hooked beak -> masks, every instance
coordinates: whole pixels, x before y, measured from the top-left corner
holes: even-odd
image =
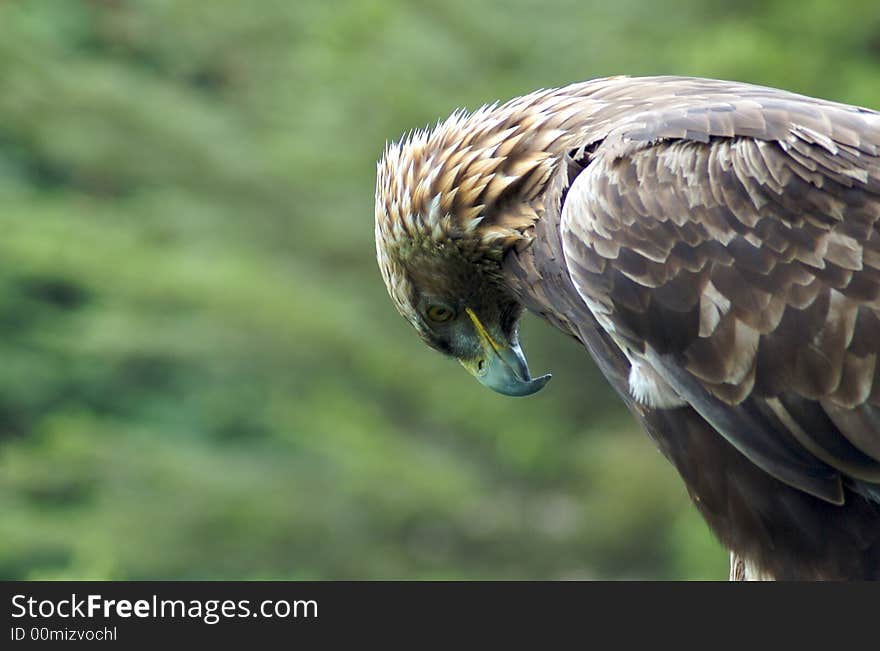
[[[518,341],[502,345],[495,341],[473,311],[469,308],[464,309],[474,325],[484,352],[473,359],[459,359],[460,363],[483,385],[501,394],[511,396],[525,396],[538,392],[549,380],[552,374],[547,374],[537,378],[531,378],[526,360]]]

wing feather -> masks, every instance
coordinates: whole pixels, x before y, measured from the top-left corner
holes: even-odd
[[[880,210],[880,115],[866,110],[786,96],[690,100],[690,106],[645,114],[612,130],[574,180],[566,196],[560,222],[564,256],[573,284],[600,324],[629,358],[647,362],[671,383],[672,388],[750,460],[784,482],[838,504],[843,498],[841,482],[880,483],[880,241],[876,225]]]

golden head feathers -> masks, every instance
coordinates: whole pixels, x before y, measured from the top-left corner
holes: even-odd
[[[558,167],[560,156],[574,139],[573,124],[583,124],[584,113],[589,113],[582,84],[565,88],[541,91],[501,104],[486,105],[472,113],[457,111],[433,129],[415,131],[387,147],[377,167],[375,230],[378,263],[387,288],[399,311],[419,329],[411,304],[412,286],[406,267],[407,260],[419,251],[458,256],[483,267],[499,266],[505,252],[518,242],[529,241],[533,227],[543,211],[543,192]]]

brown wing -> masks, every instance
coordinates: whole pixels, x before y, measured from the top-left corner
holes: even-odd
[[[793,95],[706,102],[641,116],[610,133],[583,161],[587,166],[576,178],[565,198],[561,224],[566,265],[576,288],[600,324],[627,355],[647,362],[665,377],[677,393],[744,455],[778,479],[832,502],[841,502],[840,477],[861,491],[880,499],[880,236],[874,226],[880,215],[880,115],[866,110],[806,100]]]

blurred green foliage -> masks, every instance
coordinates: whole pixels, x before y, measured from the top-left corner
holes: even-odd
[[[375,267],[372,238],[374,166],[385,141],[465,106],[607,74],[690,74],[747,80],[874,107],[880,106],[880,4],[810,0],[470,2],[466,0],[290,2],[143,0],[19,0],[0,3],[0,520],[0,577],[100,579],[257,578],[721,578],[728,559],[691,508],[674,472],[625,413],[582,350],[535,319],[527,320],[523,334],[535,371],[552,368],[557,376],[542,394],[527,400],[505,399],[477,386],[459,367],[426,350],[394,311]]]

